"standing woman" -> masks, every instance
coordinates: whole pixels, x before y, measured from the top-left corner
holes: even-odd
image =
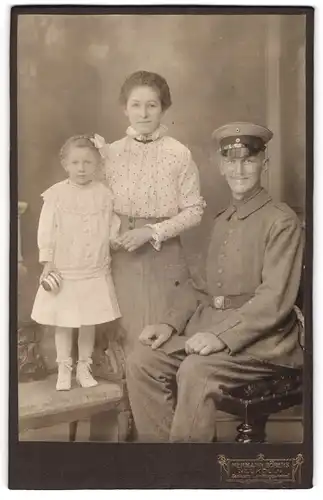
[[[115,197],[115,210],[121,220],[120,235],[117,242],[119,246],[113,257],[112,271],[122,317],[120,321],[125,333],[125,348],[126,354],[130,352],[143,329],[146,325],[158,323],[169,302],[175,287],[189,276],[179,236],[184,231],[200,223],[205,203],[200,194],[199,174],[190,152],[185,146],[167,134],[167,128],[161,124],[162,117],[171,104],[170,90],[165,79],[157,74],[139,70],[128,77],[121,88],[120,101],[130,124],[125,137],[109,145],[106,150],[106,180]]]

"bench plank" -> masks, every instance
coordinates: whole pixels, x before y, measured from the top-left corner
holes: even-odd
[[[124,392],[122,384],[98,380],[99,384],[95,387],[87,389],[74,385],[70,391],[56,391],[55,387],[56,383],[56,375],[51,375],[44,380],[22,383],[19,384],[18,392],[19,404],[19,428],[20,432],[29,429],[34,429],[51,426],[62,423],[67,423],[88,418],[93,415],[103,411],[107,411],[117,407],[124,397]]]

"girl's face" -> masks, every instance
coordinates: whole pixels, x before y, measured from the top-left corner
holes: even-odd
[[[125,113],[128,118],[131,125],[138,133],[145,135],[153,133],[159,126],[164,113],[162,109],[160,98],[158,93],[154,88],[147,86],[134,87],[129,95],[125,109]]]
[[[81,147],[71,146],[67,152],[64,158],[62,163],[64,168],[68,174],[71,181],[76,184],[80,185],[84,185],[88,184],[93,180],[98,168],[100,160],[97,153],[90,148],[86,147]]]

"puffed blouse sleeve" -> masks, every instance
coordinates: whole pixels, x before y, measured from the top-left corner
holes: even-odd
[[[178,177],[178,205],[179,213],[167,220],[156,224],[149,225],[153,230],[153,237],[152,244],[158,251],[161,247],[161,242],[171,238],[177,236],[184,231],[198,225],[201,221],[204,209],[206,204],[200,193],[200,182],[198,169],[189,150],[185,148],[182,158],[181,167]]]

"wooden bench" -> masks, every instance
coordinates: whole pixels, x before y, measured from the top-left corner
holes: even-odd
[[[75,441],[78,421],[84,420],[104,412],[106,416],[105,421],[105,440],[117,442],[126,440],[129,425],[128,420],[127,400],[123,383],[117,383],[98,380],[99,384],[95,387],[86,389],[73,385],[71,391],[55,391],[56,375],[50,375],[44,380],[19,383],[18,393],[19,401],[19,433],[32,429],[39,429],[65,423],[69,425],[69,441]]]

